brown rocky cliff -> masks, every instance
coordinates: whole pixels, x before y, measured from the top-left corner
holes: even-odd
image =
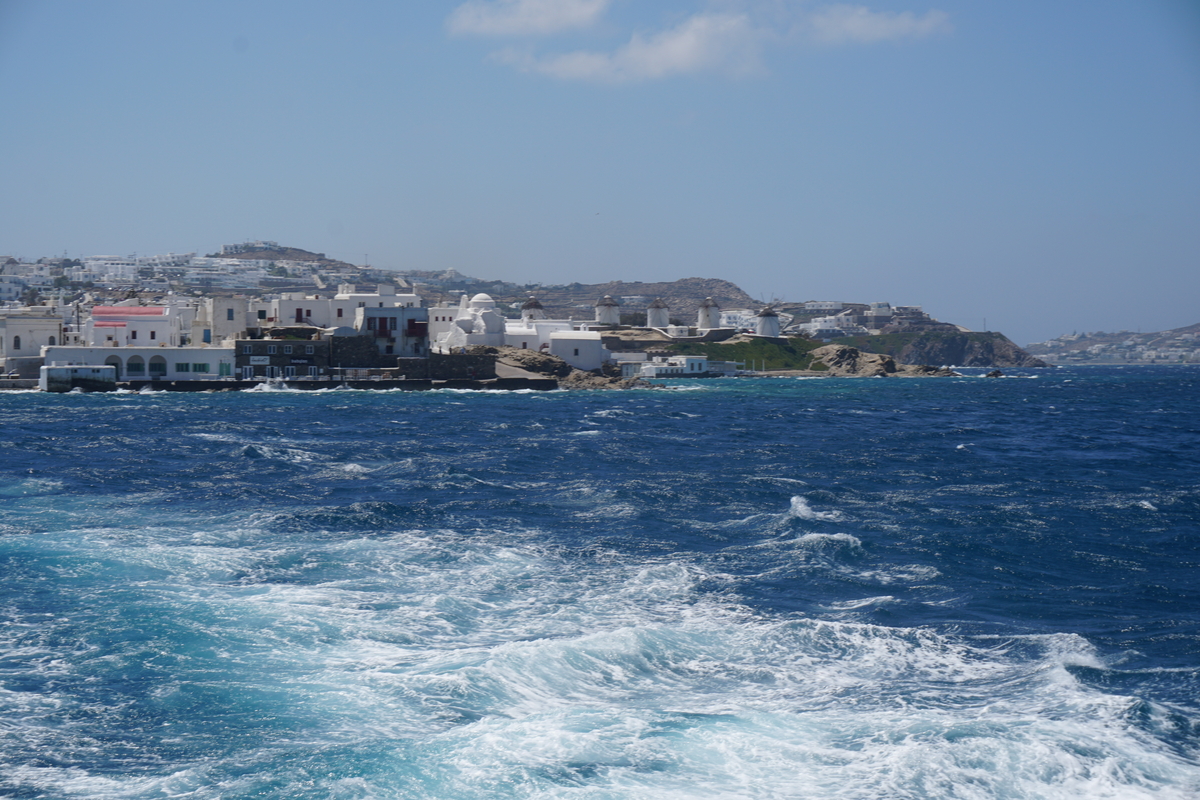
[[[939,332],[922,334],[903,347],[895,356],[902,363],[917,363],[966,367],[991,367],[1024,368],[1049,366],[1045,362],[1029,354],[1006,337],[998,333],[948,333]]]
[[[837,344],[830,344],[812,351],[813,362],[825,365],[828,369],[825,374],[833,376],[885,376],[918,377],[952,376],[956,374],[952,370],[923,365],[899,364],[890,356],[882,354],[861,352],[858,348]]]
[[[899,364],[918,364],[949,365],[962,367],[1017,368],[1046,367],[1046,363],[1025,351],[1002,334],[995,332],[928,331],[924,332],[897,333],[874,336],[849,337],[839,340],[840,344],[856,347],[865,352],[874,352],[892,356]]]

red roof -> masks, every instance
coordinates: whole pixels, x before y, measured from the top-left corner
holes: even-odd
[[[100,328],[111,328],[126,327],[126,322],[117,320],[100,320],[93,322],[93,326]]]

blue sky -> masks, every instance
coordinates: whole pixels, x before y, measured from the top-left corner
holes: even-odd
[[[826,3],[797,0],[471,0],[465,2],[92,2],[0,0],[0,254],[21,256],[212,252],[224,243],[267,238],[357,263],[400,269],[456,269],[478,277],[549,283],[727,277],[757,297],[918,304],[939,319],[1005,332],[1021,345],[1076,330],[1155,330],[1200,323],[1200,3],[1183,0]]]

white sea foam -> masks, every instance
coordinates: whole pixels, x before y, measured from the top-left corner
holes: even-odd
[[[801,519],[809,520],[835,521],[842,518],[841,512],[836,510],[824,512],[813,510],[809,505],[807,500],[801,496],[793,496],[791,499],[790,509],[789,513],[794,517]]]
[[[397,531],[385,536],[290,542],[262,536],[254,545],[227,548],[191,546],[190,530],[109,531],[104,540],[83,538],[79,559],[103,559],[109,570],[140,576],[124,587],[124,610],[103,650],[79,651],[57,618],[39,622],[37,648],[0,636],[0,656],[56,661],[64,688],[83,680],[118,681],[136,664],[170,655],[176,660],[170,682],[147,686],[165,704],[179,692],[230,684],[229,707],[209,705],[217,731],[258,719],[255,736],[240,742],[198,730],[178,740],[195,750],[175,763],[147,762],[120,769],[63,768],[28,754],[97,749],[89,725],[114,726],[124,712],[119,705],[83,708],[72,694],[48,694],[51,704],[32,703],[27,693],[0,692],[9,762],[0,768],[0,787],[20,794],[69,798],[378,797],[952,798],[1186,798],[1200,790],[1200,771],[1131,720],[1132,699],[1085,684],[1071,670],[1106,668],[1088,641],[1072,635],[988,638],[751,612],[732,597],[699,588],[715,576],[700,557],[632,560],[619,554],[587,559],[548,548],[536,531]],[[807,547],[860,547],[849,534],[807,534],[796,541]],[[173,734],[174,723],[159,729],[107,732],[150,746]],[[894,600],[876,596],[829,605],[837,614]],[[243,519],[225,534],[229,540],[256,536]]]

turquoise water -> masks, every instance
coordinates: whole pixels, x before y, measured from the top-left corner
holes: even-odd
[[[82,395],[0,394],[0,795],[21,798],[718,798],[1188,798],[1200,795],[1200,391],[1200,370],[1152,367],[1041,370],[998,379],[747,379],[676,382],[659,391],[519,393],[288,392]]]

